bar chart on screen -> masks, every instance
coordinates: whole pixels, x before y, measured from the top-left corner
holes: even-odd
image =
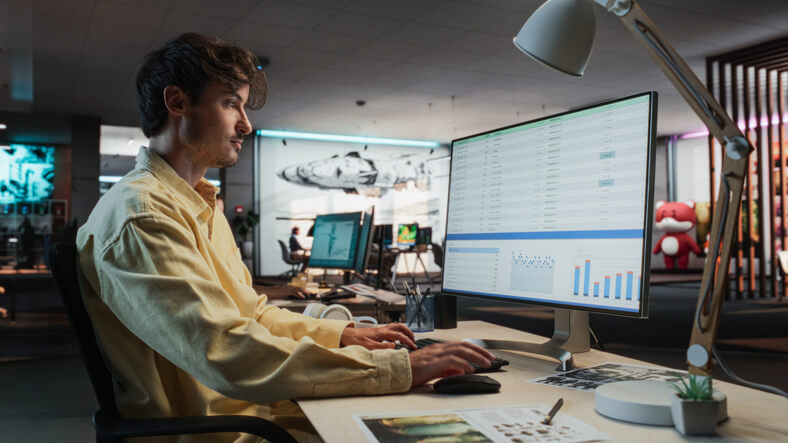
[[[638,302],[640,298],[642,279],[639,270],[626,269],[627,264],[615,259],[597,258],[599,259],[588,259],[577,261],[571,266],[570,273],[573,284],[572,295],[578,297],[614,300],[619,300],[629,302]]]

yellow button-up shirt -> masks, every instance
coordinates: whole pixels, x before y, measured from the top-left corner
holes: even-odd
[[[251,277],[242,260],[225,215],[213,210],[217,189],[203,178],[193,189],[155,151],[143,147],[138,155],[136,167],[102,197],[77,236],[82,294],[103,352],[113,374],[116,399],[121,414],[128,417],[159,417],[224,414],[275,415],[280,401],[297,398],[402,392],[408,390],[412,382],[407,351],[370,350],[357,346],[339,348],[341,333],[349,322],[314,319],[266,304],[267,296],[256,294],[251,285]],[[241,437],[224,435],[222,440],[231,441]],[[205,442],[205,435],[194,439]]]

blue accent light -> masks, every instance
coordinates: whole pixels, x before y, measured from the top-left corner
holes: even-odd
[[[99,176],[99,182],[102,183],[116,183],[122,179],[124,177],[120,176]],[[221,183],[219,180],[207,179],[205,179],[213,185],[217,187],[220,187]]]
[[[440,147],[440,143],[432,141],[427,141],[400,139],[369,137],[328,134],[271,130],[259,129],[256,133],[257,136],[276,138],[284,138],[299,139],[321,141],[346,142],[365,144],[369,144],[390,145],[435,148]]]

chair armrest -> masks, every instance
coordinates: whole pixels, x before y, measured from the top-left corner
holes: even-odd
[[[258,417],[238,415],[203,416],[147,419],[131,419],[121,418],[102,410],[98,410],[93,417],[93,426],[100,435],[115,438],[124,438],[149,436],[226,432],[242,432],[258,436],[274,442],[298,443],[285,429],[270,421]]]

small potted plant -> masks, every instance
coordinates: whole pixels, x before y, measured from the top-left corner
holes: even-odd
[[[711,377],[689,374],[687,378],[673,385],[677,393],[671,399],[671,412],[675,427],[684,435],[714,435],[720,415],[720,409],[725,399],[724,395],[712,389]]]
[[[259,215],[252,211],[244,211],[242,206],[238,206],[236,209],[236,215],[232,221],[232,225],[235,230],[241,239],[241,246],[242,256],[246,259],[252,258],[253,250],[253,242],[248,237],[255,227],[259,222]]]

